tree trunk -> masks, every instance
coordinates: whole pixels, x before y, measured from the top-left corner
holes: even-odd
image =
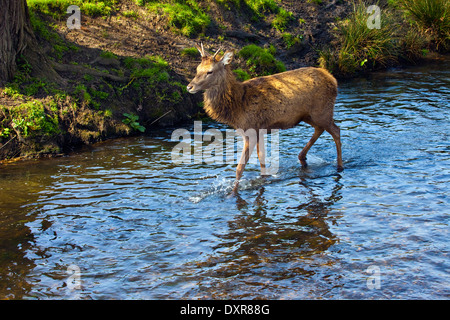
[[[63,81],[51,66],[50,62],[46,56],[42,53],[32,29],[26,0],[0,0],[0,86],[13,79],[17,67],[16,61],[22,54],[32,67],[32,74],[37,77],[46,78],[50,81],[54,81],[59,82]]]

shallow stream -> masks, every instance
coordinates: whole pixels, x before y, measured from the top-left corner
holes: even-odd
[[[312,134],[314,129],[304,124],[279,133],[279,171],[266,179],[260,177],[258,163],[250,164],[246,168],[238,197],[228,197],[235,173],[236,164],[173,164],[170,152],[178,142],[171,140],[172,128],[137,137],[110,141],[92,146],[62,158],[12,163],[0,167],[0,298],[19,299],[254,299],[441,299],[450,297],[449,228],[450,152],[450,60],[437,64],[378,73],[362,78],[341,82],[335,114],[336,122],[341,128],[345,171],[337,173],[335,148],[331,136],[325,132],[308,154],[309,168],[301,169],[297,156]],[[203,131],[213,128],[225,133],[226,127],[212,123],[203,123]],[[193,124],[184,127],[193,133]]]

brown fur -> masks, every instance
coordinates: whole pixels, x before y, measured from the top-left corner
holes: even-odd
[[[325,130],[333,136],[336,144],[339,170],[343,168],[341,153],[340,131],[333,121],[334,106],[337,94],[337,81],[331,74],[324,69],[310,67],[302,68],[268,76],[251,79],[243,82],[237,81],[229,66],[233,54],[227,51],[221,59],[216,58],[217,53],[212,57],[204,54],[203,48],[199,48],[202,58],[202,62],[197,68],[197,75],[188,86],[188,91],[194,93],[204,89],[204,108],[207,114],[215,120],[243,130],[254,129],[283,129],[290,128],[303,121],[309,124],[315,128],[314,135],[298,156],[303,166],[306,166],[306,155],[309,149],[323,132]],[[245,163],[238,164],[236,187],[249,156],[254,146],[245,141],[242,158]],[[257,149],[261,164],[261,168],[265,167],[263,157]]]

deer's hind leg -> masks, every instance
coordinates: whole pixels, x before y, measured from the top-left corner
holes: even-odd
[[[333,138],[336,145],[337,157],[337,170],[339,171],[343,171],[342,150],[341,150],[340,129],[333,121],[326,129],[327,132],[330,133]]]
[[[264,134],[259,134],[258,137],[256,145],[257,149],[257,153],[260,164],[261,170],[261,176],[265,176],[268,175],[266,170],[266,166],[265,157],[266,156],[265,149],[265,145]]]
[[[300,160],[302,167],[306,168],[307,167],[306,156],[309,150],[321,135],[324,131],[324,129],[320,127],[316,126],[314,126],[315,131],[312,137],[306,145],[299,154],[298,157],[299,161]]]

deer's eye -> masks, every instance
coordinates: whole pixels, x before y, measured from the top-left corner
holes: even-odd
[[[212,71],[208,71],[207,74],[208,75],[212,74],[214,72]]]

